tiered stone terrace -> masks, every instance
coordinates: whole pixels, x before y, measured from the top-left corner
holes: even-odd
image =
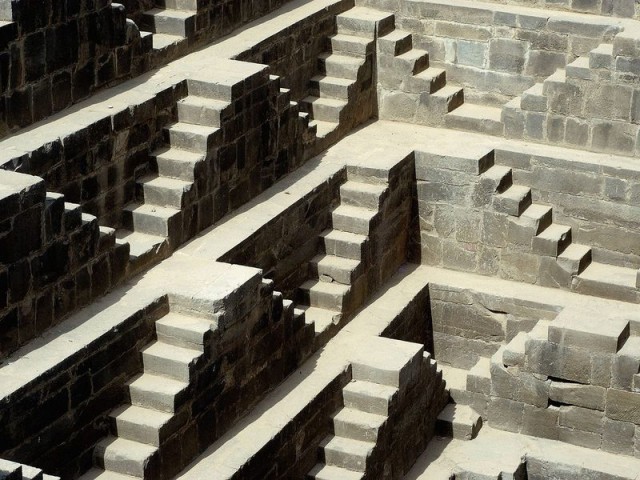
[[[640,5],[632,0],[531,1],[421,0],[129,0],[122,2],[0,0],[0,479],[418,479],[640,479]]]

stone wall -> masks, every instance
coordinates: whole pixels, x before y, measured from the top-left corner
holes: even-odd
[[[95,217],[84,214],[78,205],[66,203],[61,195],[45,192],[44,182],[35,177],[0,170],[0,181],[3,185],[0,195],[0,221],[3,226],[0,241],[0,358],[4,357],[64,318],[77,309],[102,296],[124,277],[129,252],[128,245],[116,246],[113,229],[99,227]]]
[[[562,10],[600,15],[620,17],[638,17],[638,4],[633,0],[583,0],[579,1],[571,0],[528,0],[524,1],[512,0],[489,0],[498,3],[539,8],[544,8],[554,10]]]
[[[29,125],[86,98],[96,90],[115,81],[139,74],[144,68],[144,53],[150,49],[150,44],[143,42],[135,26],[126,22],[124,9],[108,0],[90,4],[79,2],[43,2],[35,0],[10,1],[3,0],[0,10],[0,20],[9,22],[1,25],[0,58],[0,69],[4,73],[0,82],[0,97],[6,106],[0,112],[0,135]]]

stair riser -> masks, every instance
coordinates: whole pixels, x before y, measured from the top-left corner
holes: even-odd
[[[350,64],[346,64],[335,62],[330,59],[319,59],[319,69],[322,74],[332,77],[342,78],[354,80],[357,80],[359,72],[362,67]]]
[[[498,136],[503,134],[504,129],[504,125],[500,122],[493,121],[488,119],[481,119],[456,115],[452,115],[445,117],[445,126],[456,129],[468,131],[484,133],[485,134]]]
[[[356,190],[351,190],[344,187],[340,189],[340,196],[341,204],[354,206],[368,209],[378,211],[383,200],[382,196],[376,193],[367,192]]]
[[[141,30],[155,33],[187,37],[186,38],[193,36],[195,32],[195,16],[184,19],[182,18],[162,17],[146,14],[144,14],[140,26]]]
[[[205,339],[197,333],[157,323],[156,325],[156,329],[158,340],[160,340],[164,343],[166,343],[180,347],[187,348],[204,352],[204,347]]]
[[[310,265],[312,273],[319,278],[322,276],[327,276],[339,283],[347,285],[351,285],[361,273],[362,267],[362,263],[355,270],[344,269],[320,264],[313,262]]]
[[[348,304],[348,299],[342,295],[337,295],[311,290],[300,289],[301,303],[311,306],[332,310],[343,311],[344,306]]]
[[[388,417],[390,406],[388,399],[367,396],[362,394],[358,394],[353,392],[343,391],[343,396],[344,406],[348,408],[353,408],[364,412],[376,414]]]
[[[175,178],[186,181],[193,182],[194,178],[195,163],[190,163],[177,161],[165,158],[161,157],[156,157],[157,169],[159,175],[171,178]]]
[[[178,403],[176,396],[165,394],[160,394],[156,392],[150,392],[142,391],[130,386],[129,391],[130,398],[129,400],[132,405],[155,409],[163,412],[174,413],[176,410]]]
[[[178,102],[178,119],[182,122],[219,128],[224,119],[228,117],[228,113],[220,110],[205,106],[202,106]]]
[[[181,192],[171,189],[167,189],[151,185],[142,184],[144,199],[145,204],[173,207],[173,208],[180,209],[189,204],[195,200],[195,190],[192,185],[190,189]]]
[[[373,53],[373,41],[365,45],[361,43],[338,39],[332,38],[331,41],[331,52],[339,54],[343,54],[347,56],[352,56],[365,57],[365,56]]]
[[[326,82],[310,80],[310,95],[318,97],[338,99],[341,100],[347,100],[354,95],[351,93],[355,90],[355,83],[350,86],[337,85]]]
[[[162,375],[188,383],[191,377],[192,366],[188,365],[168,359],[154,356],[143,352],[143,361],[145,372]]]
[[[217,140],[217,134],[203,135],[196,133],[173,130],[169,128],[165,130],[165,141],[173,147],[174,147],[198,153],[205,154],[213,148]]]
[[[348,453],[340,451],[334,451],[326,448],[321,449],[322,455],[322,460],[325,464],[332,465],[348,469],[348,470],[364,472],[366,471],[367,463],[367,457]]]
[[[446,72],[442,71],[429,77],[415,76],[408,77],[404,79],[405,83],[405,90],[410,93],[417,93],[426,92],[430,94],[435,93],[446,85]]]
[[[154,478],[159,469],[159,456],[157,452],[143,462],[121,458],[113,458],[96,446],[94,453],[94,460],[96,465],[101,468],[124,475],[128,475],[140,478]]]
[[[378,437],[379,431],[379,427],[373,427],[355,424],[350,423],[334,419],[333,426],[335,435],[346,438],[363,441],[371,442],[375,443]]]
[[[354,35],[373,39],[376,35],[383,36],[394,30],[395,26],[395,20],[393,14],[377,22],[372,20],[352,18],[346,16],[338,15],[336,18],[338,33],[345,34]]]
[[[305,102],[301,102],[301,108],[311,114],[311,117],[316,120],[335,123],[340,123],[345,108],[317,103],[302,105]]]
[[[332,224],[333,228],[341,231],[363,235],[369,235],[370,232],[375,225],[375,216],[372,220],[345,216],[334,212],[332,215]]]
[[[385,54],[392,56],[396,56],[400,55],[409,51],[413,48],[412,38],[412,34],[408,34],[403,37],[399,39],[393,41],[383,38],[378,38],[378,49],[380,53]]]
[[[365,254],[366,243],[360,244],[329,239],[324,238],[324,252],[327,254],[334,255],[339,257],[357,260],[361,260]]]
[[[168,238],[172,241],[178,240],[180,236],[181,224],[181,216],[177,214],[167,219],[162,217],[157,217],[138,212],[131,212],[125,211],[123,221],[125,228],[138,232]]]

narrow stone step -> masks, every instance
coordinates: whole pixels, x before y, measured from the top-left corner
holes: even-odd
[[[174,47],[182,43],[186,42],[185,36],[179,35],[173,35],[157,33],[153,33],[152,36],[152,46],[153,50],[159,51],[173,47]]]
[[[338,123],[321,121],[319,120],[313,120],[308,124],[311,128],[315,129],[317,138],[325,138],[337,129],[339,125]]]
[[[587,80],[591,79],[591,75],[590,60],[589,56],[582,56],[584,57],[579,57],[565,67],[567,77],[580,79]]]
[[[388,190],[387,184],[378,184],[353,181],[349,180],[340,186],[340,199],[342,204],[364,208],[376,211],[380,208],[384,193]]]
[[[504,126],[501,119],[502,109],[500,108],[482,105],[478,105],[469,103],[464,103],[445,116],[445,124],[447,127],[482,133],[492,135],[502,135],[504,130]]]
[[[320,443],[320,453],[322,461],[327,465],[331,465],[340,467],[355,471],[365,472],[369,458],[375,446],[373,442],[366,442],[335,436],[329,436]]]
[[[439,110],[445,113],[451,112],[460,106],[464,104],[464,91],[462,87],[447,84],[430,95],[430,102],[434,104]]]
[[[504,192],[513,185],[512,169],[508,167],[499,165],[494,165],[490,167],[481,175],[479,189],[476,198],[479,205],[486,205],[491,203],[495,194],[503,193]]]
[[[4,480],[22,480],[23,476],[22,465],[18,463],[8,460],[0,459],[0,477]]]
[[[158,341],[145,348],[142,352],[145,371],[154,374],[164,376],[188,383],[190,380],[192,370],[196,362],[202,354],[200,351],[176,346],[168,344]]]
[[[527,187],[517,185],[513,185],[502,193],[495,196],[493,204],[495,210],[507,214],[518,217],[532,204],[531,189]]]
[[[356,56],[363,57],[369,54],[373,53],[373,43],[372,39],[354,35],[339,33],[329,37],[332,52],[349,56]]]
[[[157,447],[167,438],[179,428],[179,419],[172,414],[138,406],[130,405],[124,405],[112,411],[109,415],[115,427],[115,432],[119,438],[125,439]]]
[[[144,203],[150,205],[157,205],[163,207],[170,207],[180,209],[188,204],[189,200],[193,200],[195,195],[194,183],[174,178],[158,176],[152,174],[140,178],[137,183],[142,186],[144,195]]]
[[[536,204],[531,204],[521,215],[519,218],[520,222],[533,230],[533,235],[537,235],[549,228],[552,224],[553,212],[552,207],[546,205]]]
[[[639,291],[636,285],[637,273],[637,269],[622,267],[595,262],[591,262],[591,264],[581,273],[576,277],[573,287],[576,292],[596,296],[629,302],[638,302],[640,299]]]
[[[157,321],[155,325],[158,339],[165,343],[195,350],[203,352],[205,343],[207,336],[211,334],[212,327],[215,328],[214,324],[210,321],[206,319],[178,313],[174,312],[170,312],[166,315]]]
[[[347,11],[336,16],[338,33],[346,33],[374,39],[374,35],[383,36],[395,29],[395,20],[394,15],[374,9],[365,7],[354,7]]]
[[[443,378],[446,383],[446,387],[452,400],[455,402],[461,403],[466,397],[466,393],[468,373],[469,373],[467,369],[458,368],[443,364],[439,364]]]
[[[424,71],[429,68],[429,55],[427,51],[415,48],[394,57],[393,63],[396,71],[402,74],[409,75],[416,75]]]
[[[140,28],[154,33],[185,37],[188,38],[194,36],[196,25],[196,16],[193,12],[169,9],[154,8],[143,13]]]
[[[177,240],[182,226],[181,211],[174,208],[143,204],[130,204],[124,207],[123,214],[123,225],[128,229],[140,233],[162,237],[169,238],[173,241]]]
[[[308,325],[313,325],[316,335],[320,335],[333,325],[338,325],[342,317],[342,313],[335,310],[330,310],[322,308],[303,305],[296,306],[296,311],[303,312],[305,316],[305,323]]]
[[[411,93],[419,93],[424,92],[432,94],[442,89],[446,86],[446,72],[443,68],[430,67],[423,70],[415,75],[407,77],[404,81],[404,90]]]
[[[478,361],[468,372],[466,376],[466,390],[470,392],[481,393],[488,396],[491,392],[491,382],[490,359],[485,357],[479,357]]]
[[[213,127],[221,127],[222,122],[234,115],[233,107],[230,102],[222,100],[208,98],[194,95],[189,95],[177,102],[178,112],[178,117],[181,122],[196,124]]]
[[[571,227],[557,224],[552,224],[539,234],[534,237],[532,244],[533,251],[541,255],[544,255],[556,257],[571,243]]]
[[[437,417],[436,426],[439,435],[464,440],[471,440],[475,438],[482,427],[482,418],[469,406],[449,403]]]
[[[544,87],[542,83],[537,83],[521,94],[520,103],[520,108],[527,111],[546,112],[547,110],[547,97],[543,94]]]
[[[350,291],[350,287],[339,283],[332,283],[315,280],[309,280],[301,285],[300,289],[301,299],[301,303],[314,307],[337,311],[342,311],[347,302],[347,297]]]
[[[159,457],[157,448],[152,446],[120,438],[112,437],[108,437],[96,445],[94,452],[94,456],[97,466],[109,471],[141,478],[152,478],[159,473],[158,468]]]
[[[590,68],[595,69],[601,69],[605,68],[608,69],[612,68],[614,56],[613,55],[613,44],[601,44],[589,53],[589,64]]]
[[[350,259],[339,257],[333,255],[321,254],[313,258],[310,263],[311,270],[321,281],[336,282],[347,285],[351,285],[362,273],[363,265],[359,260]]]
[[[204,161],[204,155],[186,150],[173,147],[164,147],[153,152],[151,157],[154,157],[157,165],[158,174],[164,177],[176,178],[188,182],[193,182],[195,169],[198,164]]]
[[[123,229],[116,230],[116,243],[121,244],[128,243],[130,247],[130,258],[132,262],[145,263],[155,258],[161,253],[162,248],[166,241],[164,237],[160,236],[144,234]]]
[[[572,243],[558,256],[557,260],[560,266],[566,271],[573,275],[577,275],[583,272],[592,261],[592,249],[588,246]]]
[[[324,231],[321,235],[323,242],[325,253],[343,258],[358,260],[362,260],[368,243],[368,238],[366,235],[356,234],[339,230],[334,229]]]
[[[349,205],[341,205],[332,211],[332,225],[334,229],[362,235],[369,235],[375,218],[378,213],[377,211]]]
[[[206,154],[216,143],[219,139],[221,134],[221,130],[215,127],[205,126],[182,122],[178,122],[164,128],[167,143],[174,147],[199,153]]]
[[[343,399],[345,408],[352,408],[361,411],[388,417],[390,408],[395,400],[399,389],[394,387],[361,380],[353,380],[343,388]]]
[[[339,467],[326,465],[318,462],[314,467],[307,475],[307,479],[324,480],[360,480],[364,478],[364,473],[360,472],[356,472]]]
[[[396,29],[389,33],[378,38],[378,49],[380,53],[393,56],[397,56],[409,51],[413,48],[412,37],[412,33],[397,29]]]
[[[322,75],[318,75],[311,78],[310,83],[310,92],[312,96],[319,97],[343,100],[348,100],[355,85],[355,81],[348,79]]]
[[[329,98],[310,96],[306,96],[301,102],[301,107],[306,109],[311,115],[313,119],[327,122],[338,123],[340,122],[344,109],[347,104],[344,100]]]
[[[104,253],[109,251],[115,246],[117,237],[116,236],[116,230],[112,228],[104,226],[99,226],[99,252]]]
[[[71,232],[78,229],[82,224],[82,210],[81,205],[69,202],[64,202],[64,208],[63,219],[65,232]]]
[[[364,59],[356,57],[330,53],[324,53],[319,55],[318,60],[318,66],[321,74],[329,76],[354,80],[357,80],[359,71],[364,63]]]
[[[78,478],[81,480],[132,480],[132,477],[128,475],[123,475],[118,473],[97,468],[93,468]]]
[[[144,373],[128,383],[131,404],[171,413],[175,412],[184,400],[188,384],[182,381],[177,380],[162,376],[154,375],[150,373]]]
[[[379,431],[386,421],[387,417],[350,408],[342,408],[333,418],[333,422],[334,434],[337,436],[375,443],[378,437]]]

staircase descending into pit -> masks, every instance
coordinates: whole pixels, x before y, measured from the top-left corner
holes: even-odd
[[[147,479],[166,478],[177,473],[189,458],[189,453],[182,454],[181,445],[190,420],[189,392],[193,389],[193,373],[204,354],[213,331],[217,328],[216,323],[210,319],[173,312],[169,313],[156,322],[157,340],[142,351],[144,372],[128,383],[129,403],[110,412],[111,435],[99,442],[94,451],[95,468],[85,474],[82,479],[125,479],[133,477]]]
[[[126,206],[123,213],[123,228],[116,232],[118,241],[130,243],[131,268],[133,272],[139,271],[157,256],[163,256],[181,244],[194,226],[190,224],[194,217],[190,209],[198,197],[197,172],[204,164],[213,148],[220,139],[222,122],[232,113],[230,100],[212,93],[206,88],[197,88],[197,82],[190,85],[191,93],[177,103],[178,121],[166,127],[164,131],[166,145],[152,153],[152,173],[143,176],[137,180],[137,201]]]
[[[196,28],[197,0],[157,0],[154,8],[144,12],[140,27],[143,33],[152,33],[152,44],[154,50],[160,50],[172,45],[183,42],[190,38],[195,34]]]
[[[321,234],[322,252],[313,258],[310,265],[313,278],[305,282],[299,289],[299,303],[297,308],[299,312],[304,311],[306,323],[313,323],[318,341],[324,343],[334,332],[332,327],[339,324],[344,316],[348,316],[364,301],[366,294],[366,272],[371,263],[369,247],[369,238],[373,230],[380,222],[380,209],[388,190],[387,183],[371,183],[362,178],[351,175],[339,190],[341,203],[332,213],[332,227]]]

